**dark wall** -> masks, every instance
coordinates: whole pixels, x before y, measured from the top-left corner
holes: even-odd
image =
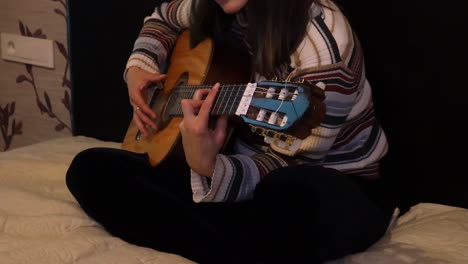
[[[467,95],[468,86],[465,77],[466,63],[468,56],[466,40],[468,25],[464,20],[466,9],[455,2],[448,4],[430,4],[426,1],[401,1],[341,0],[340,3],[346,11],[361,40],[365,52],[368,77],[374,89],[376,109],[388,137],[390,145],[389,153],[383,163],[384,176],[390,183],[397,200],[402,207],[406,208],[418,202],[434,202],[468,207],[468,174],[465,169],[467,141],[468,110]]]
[[[123,72],[134,43],[143,24],[144,17],[152,13],[156,4],[163,1],[151,0],[118,1],[104,0],[100,1],[80,0],[68,0],[70,52],[71,60],[71,76],[73,85],[72,100],[74,134],[96,137],[100,139],[118,141],[122,140],[132,116],[132,110],[128,102],[128,97],[126,85],[123,79]]]
[[[468,125],[466,70],[467,53],[466,48],[467,24],[464,20],[466,10],[455,2],[434,4],[419,0],[407,1],[339,0],[362,42],[366,58],[368,77],[374,89],[377,112],[389,139],[390,147],[389,152],[383,163],[383,174],[403,211],[418,202],[434,202],[468,207],[468,175],[465,171],[467,140],[467,131],[464,126]],[[69,0],[70,38],[70,50],[72,66],[74,129],[76,135],[85,135],[107,140],[122,140],[131,117],[131,109],[128,103],[127,89],[122,77],[125,64],[145,16],[151,13],[157,0],[140,0],[131,2],[109,1]]]

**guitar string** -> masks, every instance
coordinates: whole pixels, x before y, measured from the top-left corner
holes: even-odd
[[[241,101],[241,99],[243,97],[239,97],[239,96],[240,89],[238,89],[234,98],[235,98],[234,101],[235,102],[231,105],[230,112],[231,114],[235,114],[236,113],[231,111],[233,111],[232,107],[233,109],[234,105],[239,105]],[[241,98],[239,99],[237,98]]]
[[[218,102],[222,101],[221,102],[223,103],[219,104],[218,108],[217,113],[218,114],[222,113],[221,109],[222,105],[226,105],[228,103],[224,102],[226,98],[226,95],[228,91],[229,85],[228,85],[224,87],[225,89],[225,91],[221,93],[222,92],[219,92],[219,96],[222,96],[222,99],[217,101]]]
[[[296,71],[294,70],[290,72],[287,77],[284,83],[284,88],[282,89],[284,89],[286,94],[284,95],[280,104],[276,110],[275,110],[274,114],[277,115],[278,112],[281,108],[284,102],[286,97],[287,97],[287,93],[289,92],[287,88],[288,81],[291,77],[293,73],[294,72]],[[284,119],[284,116],[281,118]],[[302,49],[301,50],[302,52]]]
[[[180,103],[182,99],[186,99],[193,98],[194,93],[199,89],[209,88],[213,87],[210,85],[185,85],[181,86],[178,86],[176,90],[171,95],[178,97],[176,99],[177,104],[176,105],[175,110],[171,111],[171,114],[182,115],[182,111]],[[224,89],[219,91],[222,96],[221,101],[216,101],[221,103],[225,101],[226,93],[232,93],[233,90],[237,90],[237,94],[242,91],[242,88],[246,85],[223,85]],[[226,104],[231,104],[231,100],[229,97]],[[234,103],[238,98],[234,98]],[[219,114],[219,106],[214,106],[218,108]],[[227,88],[233,88],[231,89],[225,89]]]
[[[214,107],[212,112],[215,113],[220,114],[226,111],[227,107],[227,104],[231,104],[229,114],[233,113],[232,112],[232,108],[240,102],[240,99],[245,95],[239,96],[239,92],[241,92],[245,85],[223,85],[219,92],[221,96],[221,100],[217,100]],[[194,93],[199,89],[209,88],[213,87],[210,85],[184,85],[176,87],[178,88],[175,92],[179,95],[179,102],[183,99],[193,98]],[[266,95],[268,90],[268,89],[261,87],[257,87],[255,94]],[[281,103],[274,113],[276,114],[281,108],[286,98],[286,96],[282,98]],[[182,111],[180,104],[180,102],[177,106],[175,113],[181,115]],[[232,100],[233,91],[236,90],[236,96]],[[277,95],[279,96],[282,92],[270,93],[273,95]],[[222,105],[224,105],[224,110],[220,112]],[[287,90],[287,82],[283,85]],[[226,101],[227,93],[229,93],[229,96]],[[223,102],[224,104],[219,105]]]
[[[217,113],[219,114],[224,113],[226,109],[228,104],[231,104],[231,107],[228,113],[232,115],[232,107],[233,107],[239,104],[241,99],[245,95],[239,96],[239,92],[243,90],[239,89],[227,89],[223,90],[220,90],[220,95],[222,96],[215,106],[213,113]],[[192,91],[185,89],[181,89],[175,93],[181,94],[177,101],[180,102],[183,99],[193,98],[194,91]],[[182,115],[182,110],[180,104],[178,102],[176,109],[175,114]],[[283,103],[285,100],[283,97],[282,102],[278,108],[275,112],[276,114],[280,110]],[[268,92],[259,91],[254,92],[257,94],[264,95]],[[233,100],[232,97],[233,90],[237,90],[236,95]],[[225,104],[225,107],[223,111],[220,111],[220,107]],[[272,93],[272,95],[280,95],[280,93]],[[229,93],[228,99],[226,101],[226,94]],[[192,87],[192,89],[201,89],[198,87]],[[265,90],[267,89],[261,88],[259,90]],[[183,87],[186,88],[188,87]]]
[[[229,98],[228,96],[227,102],[231,102],[230,101],[232,95],[232,91],[235,89],[230,89],[229,94]],[[225,112],[228,105],[228,103],[227,103],[223,105],[225,106],[224,107],[223,112]],[[226,91],[226,95],[227,93],[229,91]],[[229,89],[229,84],[228,87]]]
[[[216,110],[217,106],[219,109],[219,105],[220,101],[222,101],[221,94],[225,95],[224,94],[224,92],[221,92],[223,87],[220,86],[218,92],[217,98],[214,105],[212,110],[212,114],[216,114]]]

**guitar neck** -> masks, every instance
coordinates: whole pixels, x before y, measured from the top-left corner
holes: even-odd
[[[237,84],[235,85],[221,85],[211,111],[211,115],[215,116],[222,115],[235,115],[238,111],[239,107],[244,101],[246,91],[249,85],[241,85]],[[213,85],[181,85],[174,89],[168,101],[168,112],[170,116],[177,117],[183,116],[181,105],[181,100],[186,99],[192,99],[196,91],[200,89],[211,89]]]

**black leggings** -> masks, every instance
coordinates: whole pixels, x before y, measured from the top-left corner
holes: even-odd
[[[377,199],[371,199],[359,184],[350,177],[335,170],[316,166],[299,165],[278,169],[268,175],[257,186],[252,200],[233,203],[193,203],[190,182],[190,171],[185,161],[172,158],[155,167],[150,166],[146,155],[133,153],[117,149],[93,148],[79,153],[72,162],[66,177],[68,187],[85,212],[101,224],[112,234],[130,243],[180,255],[200,263],[317,263],[365,250],[384,234],[392,213],[391,207],[380,206]]]

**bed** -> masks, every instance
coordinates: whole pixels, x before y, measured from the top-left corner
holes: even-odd
[[[129,244],[108,234],[103,228],[84,213],[67,189],[65,182],[65,173],[73,157],[81,150],[92,147],[104,147],[119,148],[121,143],[99,140],[91,137],[75,136],[51,140],[1,153],[0,160],[0,264],[47,264],[80,263],[165,264],[178,264],[193,263],[183,257]],[[392,223],[384,237],[364,252],[327,263],[329,264],[356,263],[388,264],[407,263],[468,263],[468,209],[438,204],[420,203],[398,217],[397,210]]]
[[[442,43],[439,39],[450,39],[461,31],[462,22],[452,23],[449,18],[461,18],[453,13],[464,8],[452,8],[450,12],[438,12],[439,5],[412,5],[404,1],[392,1],[383,6],[376,0],[339,1],[345,8],[360,37],[367,56],[366,66],[370,81],[375,88],[376,108],[390,142],[389,153],[383,165],[384,176],[389,180],[392,190],[399,195],[395,200],[401,209],[401,214],[396,213],[392,223],[384,237],[364,252],[333,261],[326,264],[381,264],[418,263],[425,264],[468,263],[468,208],[468,178],[458,172],[466,170],[466,155],[438,155],[453,152],[452,146],[467,150],[466,137],[453,136],[453,131],[463,131],[461,125],[468,123],[465,98],[461,93],[467,91],[465,79],[452,78],[452,67],[438,67],[439,59],[433,50],[442,50],[443,58],[449,58],[450,52],[457,53],[456,61],[464,62],[450,40]],[[110,235],[82,211],[65,185],[65,173],[73,157],[81,150],[92,147],[108,147],[119,148],[132,115],[132,110],[128,103],[128,94],[122,76],[123,69],[144,17],[149,14],[160,0],[117,1],[105,0],[92,2],[88,1],[67,0],[71,77],[73,84],[72,96],[74,137],[64,137],[0,153],[0,264],[61,264],[66,263],[179,264],[194,263],[182,257],[132,245]],[[405,33],[410,29],[414,31],[441,24],[444,31],[451,36],[441,37],[437,34]],[[421,68],[420,63],[430,57],[436,67],[426,63]],[[403,5],[408,12],[399,12]],[[410,61],[407,50],[412,52]],[[395,20],[395,14],[403,16]]]

